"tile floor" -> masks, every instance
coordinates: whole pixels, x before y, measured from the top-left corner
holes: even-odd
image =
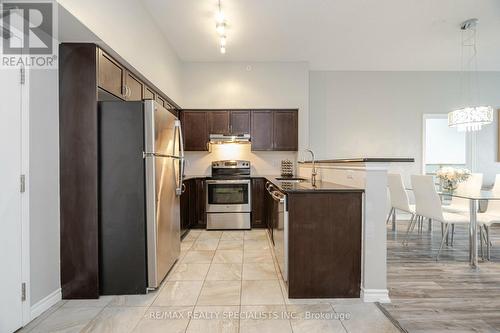
[[[399,332],[376,306],[351,299],[292,300],[287,297],[285,286],[273,257],[266,230],[238,231],[215,231],[193,230],[183,240],[180,260],[174,266],[159,290],[146,295],[104,296],[97,300],[76,300],[62,301],[25,327],[20,332],[165,332],[274,332]]]

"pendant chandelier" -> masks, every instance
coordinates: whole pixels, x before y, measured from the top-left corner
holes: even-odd
[[[472,102],[473,88],[473,84],[475,83],[477,91],[479,91],[477,80],[477,59],[476,36],[478,19],[473,18],[466,21],[461,25],[462,36],[461,55],[461,81],[462,91],[467,97],[468,102]],[[493,122],[493,108],[490,106],[467,106],[448,113],[448,126],[456,128],[460,131],[476,131],[481,130],[483,126]],[[471,52],[470,58],[464,66],[464,50]],[[479,101],[479,94],[478,92],[476,97]]]

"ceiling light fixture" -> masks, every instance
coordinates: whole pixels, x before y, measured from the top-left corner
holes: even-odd
[[[473,100],[472,96],[473,92],[472,86],[475,80],[477,92],[476,98],[479,103],[479,88],[477,80],[477,55],[476,40],[478,19],[474,18],[462,23],[461,28],[462,32],[461,59],[461,82],[462,92],[466,97],[469,103]],[[461,131],[476,131],[481,130],[483,125],[491,124],[493,121],[493,108],[490,106],[467,106],[448,113],[448,123],[449,127],[454,127]],[[471,54],[471,58],[467,63],[468,69],[464,65],[464,51],[467,47]]]
[[[220,2],[219,0],[218,9],[215,15],[215,19],[217,23],[222,23],[224,22],[224,18],[225,18],[223,13],[220,9]]]
[[[219,45],[221,54],[225,54],[226,52],[227,37],[226,36],[226,25],[225,16],[221,9],[221,1],[219,0],[218,1],[217,11],[215,15],[216,25],[216,31],[218,34],[220,39],[219,40]]]
[[[224,22],[222,23],[217,23],[216,26],[216,30],[218,34],[222,36],[223,34],[224,36],[225,30],[225,24]]]

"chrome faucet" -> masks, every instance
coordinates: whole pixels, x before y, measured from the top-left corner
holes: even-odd
[[[311,154],[312,160],[312,167],[311,178],[311,182],[312,186],[316,186],[316,179],[317,173],[315,165],[315,157],[314,152],[310,149],[306,149],[304,150],[308,152]]]

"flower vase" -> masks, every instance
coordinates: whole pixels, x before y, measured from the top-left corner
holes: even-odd
[[[457,183],[456,181],[448,180],[442,180],[442,188],[447,191],[452,192],[456,190],[457,188]]]

